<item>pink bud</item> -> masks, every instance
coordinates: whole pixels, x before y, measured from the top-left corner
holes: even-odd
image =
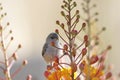
[[[97,55],[93,55],[90,59],[90,64],[93,64],[97,62],[99,58],[98,57]]]

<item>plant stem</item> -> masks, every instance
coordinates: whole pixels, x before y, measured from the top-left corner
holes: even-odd
[[[71,63],[73,63],[72,54],[72,39],[71,36],[72,38],[71,34],[71,30],[72,26],[71,21],[72,23],[71,18],[72,20],[71,15],[71,4],[70,6],[71,2],[70,0],[68,4],[69,5],[68,8],[68,16],[69,14],[68,26],[69,38],[69,45],[70,53],[70,57]],[[73,69],[72,72],[71,76],[72,80],[74,80],[74,74]],[[73,68],[71,64],[71,69]]]
[[[90,18],[90,0],[87,0],[87,6],[86,4],[87,12],[87,19],[88,29],[88,33],[89,43],[91,43],[91,31]],[[91,45],[89,45],[88,48],[88,58],[90,57],[90,51]],[[90,73],[90,63],[88,59],[88,65],[89,66],[88,73]],[[87,75],[87,80],[90,80],[90,75]]]
[[[1,31],[1,38],[2,44],[1,42],[2,46],[2,49],[4,57],[5,65],[5,70],[6,80],[12,80],[11,77],[10,72],[9,63],[6,51],[4,44],[3,37],[3,31]]]

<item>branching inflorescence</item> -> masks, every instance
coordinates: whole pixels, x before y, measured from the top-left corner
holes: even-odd
[[[84,12],[85,15],[86,13],[86,17],[82,17],[82,19],[86,21],[87,25],[87,29],[84,29],[84,30],[88,35],[89,39],[89,43],[90,43],[88,47],[88,57],[88,61],[90,61],[89,59],[92,59],[93,60],[94,63],[94,60],[97,61],[97,65],[94,65],[94,67],[96,67],[102,71],[104,71],[102,78],[104,75],[104,79],[103,77],[102,80],[111,79],[112,79],[112,76],[111,69],[106,67],[105,62],[105,60],[109,49],[110,51],[111,47],[110,45],[106,47],[108,48],[104,49],[100,52],[98,51],[101,51],[97,49],[96,53],[97,52],[95,55],[93,51],[97,48],[95,48],[96,46],[99,47],[97,46],[102,47],[100,46],[101,42],[100,44],[100,39],[99,35],[104,31],[107,29],[104,27],[99,31],[93,34],[92,33],[93,28],[94,24],[97,24],[95,23],[99,20],[95,17],[100,13],[96,12],[92,13],[94,12],[92,12],[94,8],[96,8],[97,5],[96,4],[90,5],[92,4],[92,0],[83,0],[83,4],[82,2],[81,6],[82,4],[82,8]],[[91,65],[91,62],[88,63]],[[91,58],[95,58],[93,59]]]
[[[76,38],[85,27],[86,25],[86,23],[82,23],[81,28],[78,30],[75,28],[78,27],[79,19],[80,19],[79,10],[75,10],[75,12],[73,15],[73,9],[75,9],[77,5],[77,3],[75,1],[71,0],[63,0],[63,4],[64,3],[61,7],[62,9],[61,14],[66,21],[63,23],[62,23],[58,20],[57,19],[56,24],[60,27],[61,27],[65,34],[67,38],[66,40],[65,38],[61,36],[61,34],[57,28],[55,31],[64,42],[64,44],[63,48],[59,48],[57,49],[61,49],[63,52],[63,54],[61,57],[55,57],[54,61],[52,66],[48,65],[47,67],[47,71],[45,71],[45,76],[46,76],[48,80],[61,80],[59,79],[68,80],[79,80],[80,76],[83,72],[82,71],[84,66],[82,64],[83,59],[85,56],[87,52],[88,40],[88,36],[86,35],[85,34],[84,39],[82,43],[77,46],[75,46],[75,40]],[[60,63],[59,60],[62,59],[63,56],[64,56],[67,55],[69,57],[70,61],[70,63],[63,63],[65,62]],[[80,51],[82,52],[77,53],[78,49],[82,47],[80,46],[84,46],[84,48]],[[51,45],[57,48],[53,42]],[[69,67],[65,67],[61,65],[63,64],[68,66]],[[76,72],[79,71],[78,73]]]
[[[10,71],[12,67],[14,64],[18,59],[17,53],[20,48],[22,47],[21,44],[18,44],[17,48],[14,50],[15,51],[11,53],[11,56],[7,55],[9,54],[8,48],[9,50],[10,46],[14,40],[14,37],[12,36],[11,35],[13,31],[11,30],[8,31],[8,34],[6,34],[7,30],[8,30],[7,27],[9,27],[10,23],[8,21],[7,23],[4,27],[2,23],[3,18],[6,18],[4,17],[8,14],[7,13],[3,13],[3,8],[1,4],[0,5],[0,54],[3,54],[3,60],[1,61],[0,59],[0,73],[3,73],[4,76],[0,76],[0,80],[12,80],[21,70],[24,66],[28,63],[27,60],[23,60],[22,64],[19,66],[17,70],[16,70],[12,73],[10,72],[12,71]],[[31,80],[31,79],[30,75],[29,75],[26,80]]]
[[[60,31],[57,28],[55,31],[59,36],[64,43],[63,48],[60,48],[56,47],[54,43],[51,43],[51,45],[63,51],[63,55],[60,57],[55,57],[53,63],[53,65],[49,65],[48,64],[47,69],[44,74],[46,76],[47,80],[82,80],[80,79],[87,80],[106,80],[111,78],[112,74],[109,70],[106,73],[104,72],[105,66],[104,64],[107,52],[111,49],[111,46],[109,46],[104,50],[102,51],[100,55],[96,54],[91,54],[91,50],[95,47],[94,46],[98,45],[98,44],[97,40],[100,33],[106,29],[104,28],[94,36],[91,36],[91,27],[94,21],[96,21],[99,19],[95,19],[92,23],[93,18],[97,15],[99,14],[97,13],[95,13],[95,14],[91,16],[90,13],[90,9],[91,9],[97,6],[96,5],[92,5],[94,6],[92,7],[89,6],[91,0],[84,0],[85,2],[86,3],[82,3],[83,7],[83,9],[87,15],[87,17],[86,19],[82,17],[80,18],[84,19],[85,23],[83,22],[81,26],[82,27],[78,27],[81,25],[78,25],[80,17],[79,10],[76,10],[76,8],[77,4],[75,0],[63,0],[63,5],[61,6],[62,10],[61,13],[62,17],[66,20],[62,23],[61,21],[57,20],[56,23],[64,32],[64,33],[67,38],[67,39],[61,35]],[[83,29],[86,33],[87,35],[84,36],[83,41],[79,44],[76,45],[76,39],[79,35],[82,30],[83,32]],[[64,62],[66,61],[60,62],[60,61],[64,56],[68,56],[70,60],[70,62]],[[95,40],[95,44],[93,45],[91,45],[91,41],[94,40]],[[86,30],[86,26],[88,26],[87,29],[89,31],[85,31]],[[63,64],[65,65],[67,66],[63,66]]]

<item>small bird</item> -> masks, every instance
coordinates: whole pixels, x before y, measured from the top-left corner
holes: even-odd
[[[57,56],[59,56],[59,52],[60,50],[59,49],[54,47],[54,46],[51,45],[52,42],[54,42],[55,46],[58,47],[60,46],[59,39],[58,35],[55,33],[51,33],[47,36],[46,41],[43,47],[42,54],[43,57],[46,62],[52,64],[53,61],[55,56],[59,57]]]

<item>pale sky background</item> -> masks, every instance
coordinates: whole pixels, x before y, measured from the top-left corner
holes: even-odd
[[[14,30],[13,31],[13,35],[15,38],[12,48],[9,50],[11,51],[13,50],[15,46],[17,46],[18,43],[21,43],[23,47],[18,53],[20,60],[25,58],[29,60],[34,62],[35,70],[30,72],[31,74],[35,75],[35,71],[37,71],[38,75],[37,73],[36,76],[40,76],[36,80],[42,80],[42,78],[40,78],[41,72],[43,72],[44,71],[45,63],[43,60],[43,58],[41,56],[41,50],[43,45],[45,41],[46,36],[51,32],[52,32],[57,28],[57,24],[56,26],[55,21],[61,17],[59,12],[61,11],[60,7],[62,0],[0,0],[4,9],[3,12],[7,12],[8,15],[7,16],[5,21],[9,21],[11,25],[10,24],[10,29]],[[92,0],[96,2],[94,3],[97,3],[98,7],[96,10],[100,13],[99,18],[99,27],[105,26],[107,27],[107,31],[103,33],[101,37],[102,37],[103,43],[107,45],[111,44],[113,48],[112,49],[109,53],[107,62],[113,64],[114,66],[113,72],[116,74],[120,71],[120,60],[119,62],[120,54],[120,49],[119,51],[120,45],[119,43],[120,39],[119,35],[120,33],[120,0]],[[79,2],[78,4],[81,8],[80,4],[80,1],[83,1],[81,0],[77,0]],[[0,57],[1,55],[0,59],[2,56],[1,54]],[[36,61],[32,61],[35,60],[36,58]],[[40,69],[42,68],[43,70]],[[14,79],[17,80],[19,79]]]

